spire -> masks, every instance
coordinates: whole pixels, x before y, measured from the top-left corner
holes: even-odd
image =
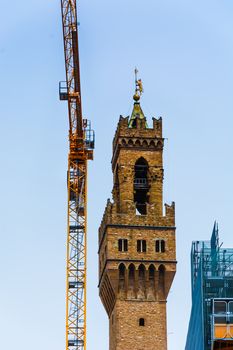
[[[147,128],[146,118],[142,110],[139,102],[142,94],[144,92],[142,82],[137,76],[138,72],[137,68],[135,68],[135,92],[133,98],[135,100],[133,109],[129,122],[129,127],[132,128],[136,128],[137,126],[137,119],[141,121],[143,121],[143,123],[140,123],[141,127],[146,128]]]
[[[211,249],[214,250],[218,249],[219,247],[219,235],[218,224],[215,220],[213,230],[211,238]]]

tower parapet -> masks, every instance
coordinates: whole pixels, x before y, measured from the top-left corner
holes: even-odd
[[[127,214],[122,214],[117,212],[117,208],[116,203],[112,202],[108,199],[103,216],[99,229],[99,245],[101,245],[102,240],[108,226],[121,225],[128,225],[136,227],[137,226],[153,227],[166,230],[168,228],[170,229],[172,226],[175,230],[175,204],[173,201],[170,205],[166,204],[164,205],[165,209],[165,215],[157,218],[154,214],[154,206],[147,203],[147,215],[143,216],[136,214],[136,206],[134,202],[131,207],[128,208],[128,212]],[[130,211],[131,215],[128,214]]]
[[[135,118],[135,127],[129,127],[130,124],[129,117],[120,116],[118,124],[113,141],[112,171],[115,167],[117,157],[121,148],[138,148],[147,150],[147,148],[151,150],[154,149],[163,149],[164,144],[164,140],[162,137],[162,118],[152,118],[153,124],[153,128],[146,127],[146,119],[143,120],[139,118]],[[134,107],[139,103],[135,103]]]

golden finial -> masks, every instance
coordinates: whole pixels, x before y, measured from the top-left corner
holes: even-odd
[[[140,78],[139,80],[137,76],[138,72],[137,68],[135,68],[135,93],[133,97],[133,99],[137,102],[139,101],[142,94],[144,92],[142,82]]]

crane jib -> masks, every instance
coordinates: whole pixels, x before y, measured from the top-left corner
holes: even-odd
[[[80,95],[80,99],[81,99],[81,95],[80,80],[80,73],[78,57],[79,57],[78,46],[78,38],[77,31],[72,30],[72,40],[73,56],[73,60],[74,78],[75,85],[74,88],[76,93],[77,91]]]
[[[82,127],[82,115],[81,96],[81,92],[80,75],[79,60],[78,39],[78,34],[76,30],[72,30],[72,42],[73,60],[73,64],[74,84],[74,92],[79,94],[79,98],[76,100],[77,126],[77,134],[80,138],[81,137],[83,136]]]
[[[93,159],[93,153],[95,138],[94,132],[91,128],[91,124],[89,120],[82,118],[81,88],[79,60],[77,16],[76,0],[61,0],[62,18],[65,61],[66,81],[59,84],[59,90],[60,100],[68,101],[69,133],[68,177],[67,229],[66,278],[66,350],[86,350],[86,243],[86,239],[87,231],[86,227],[87,213],[87,161]]]

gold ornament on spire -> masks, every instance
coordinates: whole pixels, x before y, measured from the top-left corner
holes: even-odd
[[[135,70],[135,93],[133,97],[133,99],[137,102],[139,101],[141,96],[144,91],[143,89],[142,80],[137,78],[138,71],[136,67]]]

